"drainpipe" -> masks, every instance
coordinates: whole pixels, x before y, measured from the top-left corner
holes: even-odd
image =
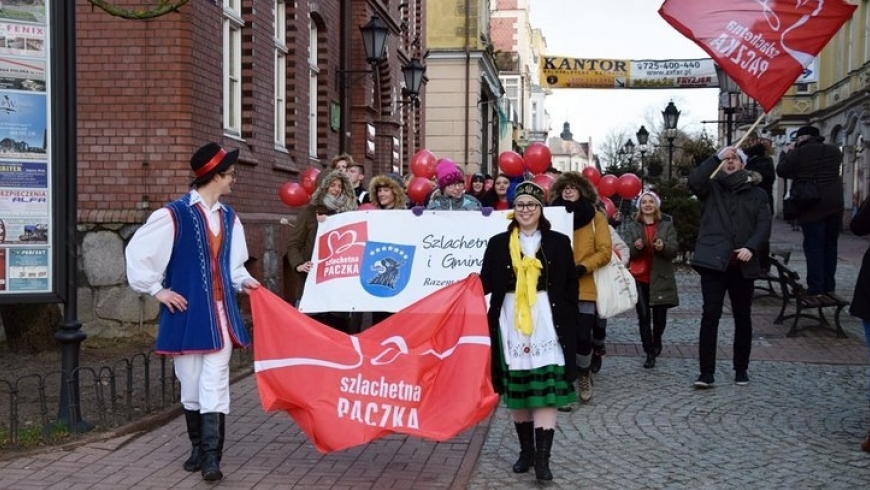
[[[471,1],[465,1],[465,39],[464,44],[466,57],[465,76],[466,85],[465,98],[465,104],[464,159],[464,164],[466,168],[469,162],[470,126],[470,59],[470,43],[469,39],[470,29],[470,7]]]
[[[338,78],[339,84],[339,95],[341,102],[340,127],[339,148],[339,154],[350,153],[349,149],[350,131],[350,116],[351,94],[345,79],[350,70],[349,61],[350,57],[348,52],[349,48],[350,30],[352,19],[352,9],[351,0],[342,0],[340,8],[341,12],[340,29],[339,65],[340,75]]]

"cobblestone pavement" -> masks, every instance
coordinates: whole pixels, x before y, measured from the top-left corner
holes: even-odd
[[[697,375],[697,334],[701,305],[697,275],[686,267],[679,272],[681,306],[670,311],[664,351],[653,370],[644,369],[634,315],[625,314],[608,322],[608,352],[601,372],[595,375],[595,398],[568,415],[560,412],[551,465],[555,478],[546,488],[659,489],[781,488],[786,489],[863,489],[870,485],[870,456],[858,447],[868,428],[867,353],[860,322],[844,313],[842,322],[848,338],[838,340],[830,330],[804,330],[794,338],[784,336],[790,326],[772,324],[780,305],[774,298],[758,299],[753,306],[754,333],[749,386],[734,386],[730,360],[733,325],[726,310],[721,323],[715,388],[698,392],[691,387]],[[233,384],[233,412],[228,418],[227,446],[222,466],[226,478],[215,486],[202,481],[198,473],[187,473],[180,468],[189,448],[181,416],[147,431],[92,440],[74,447],[36,452],[0,462],[0,489],[194,489],[198,488],[253,489],[524,489],[537,487],[532,473],[517,476],[509,470],[519,451],[508,411],[500,407],[489,420],[443,444],[395,435],[331,455],[320,455],[284,413],[265,414],[260,407],[253,376]],[[846,234],[840,240],[837,293],[850,300],[860,260],[869,242]],[[804,276],[799,233],[777,221],[772,247],[794,250],[789,265]]]

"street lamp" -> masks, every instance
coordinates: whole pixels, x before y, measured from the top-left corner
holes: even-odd
[[[343,43],[341,55],[341,68],[336,71],[336,78],[339,85],[341,102],[340,126],[340,132],[342,136],[339,141],[339,153],[345,153],[349,146],[350,135],[351,89],[352,81],[349,75],[354,74],[361,74],[360,77],[375,73],[375,67],[384,60],[386,52],[386,45],[389,34],[389,26],[377,15],[372,15],[369,21],[359,28],[362,38],[366,61],[371,67],[367,70],[354,70],[346,69],[349,65],[348,54],[349,50],[344,47],[350,43],[349,34],[343,35],[346,40]]]
[[[405,84],[405,92],[412,100],[417,101],[426,71],[426,67],[422,64],[418,58],[412,58],[409,62],[402,67]]]
[[[671,170],[673,162],[673,142],[676,136],[677,126],[680,114],[680,112],[671,100],[662,113],[664,121],[665,135],[668,141],[669,153],[668,163],[665,174],[666,181],[671,179]]]
[[[644,158],[647,148],[649,133],[642,124],[636,135],[637,139],[640,153],[641,157],[641,167],[640,169],[642,186],[643,188],[644,176],[644,167],[645,163]]]
[[[630,139],[624,144],[625,152],[628,157],[628,166],[631,167],[635,148],[635,145],[631,139]]]
[[[726,146],[732,145],[733,120],[734,114],[739,106],[739,95],[741,90],[738,84],[718,65],[715,66],[720,93],[720,106],[726,116]]]

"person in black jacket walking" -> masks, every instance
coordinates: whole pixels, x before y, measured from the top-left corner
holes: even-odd
[[[850,309],[851,314],[862,319],[867,347],[870,352],[870,249],[864,254],[855,287]],[[870,234],[870,199],[866,199],[862,204],[850,223],[850,230],[856,235],[861,236]],[[861,445],[862,450],[870,453],[870,423],[868,423],[868,435]],[[868,378],[868,402],[870,402],[870,378]]]
[[[793,180],[792,189],[805,182],[815,182],[820,198],[818,202],[811,205],[800,203],[798,218],[803,234],[803,248],[807,264],[807,294],[812,295],[834,294],[835,290],[835,278],[837,262],[837,248],[844,208],[843,183],[840,173],[843,155],[837,146],[825,143],[817,128],[809,126],[798,129],[796,147],[784,155],[776,169],[778,176]]]
[[[543,214],[544,190],[532,182],[523,182],[516,187],[514,214],[506,232],[493,236],[485,249],[480,275],[484,292],[491,295],[488,316],[489,329],[492,340],[492,379],[494,387],[512,413],[521,448],[520,457],[512,467],[514,473],[525,473],[534,465],[537,480],[553,480],[549,462],[557,415],[557,407],[572,403],[577,399],[573,384],[577,371],[574,357],[576,338],[578,283],[570,241],[567,236],[552,230],[549,222]]]
[[[688,185],[703,204],[700,226],[691,264],[700,275],[703,304],[699,343],[700,374],[695,383],[695,388],[706,388],[714,383],[718,330],[726,290],[729,295],[735,327],[733,351],[733,363],[736,385],[749,384],[748,369],[752,337],[751,304],[754,280],[762,273],[757,251],[769,240],[771,229],[771,214],[767,204],[767,194],[756,185],[762,180],[758,174],[745,170],[746,156],[741,150],[727,146],[706,160],[690,174]]]

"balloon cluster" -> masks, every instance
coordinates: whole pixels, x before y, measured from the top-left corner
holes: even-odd
[[[612,202],[611,196],[617,195],[622,199],[633,199],[640,194],[642,187],[642,183],[639,177],[632,173],[626,173],[618,177],[612,174],[601,175],[597,168],[593,167],[585,167],[581,173],[592,185],[596,186],[601,200],[604,205],[607,216],[610,217],[617,211],[617,206]]]
[[[545,191],[545,200],[550,188],[554,181],[552,177],[544,173],[551,165],[551,160],[552,156],[550,150],[544,143],[534,142],[529,145],[522,155],[513,151],[505,151],[500,154],[498,158],[499,170],[504,174],[511,178],[512,182],[516,178],[523,178],[527,173],[533,176],[531,180]]]
[[[285,182],[279,189],[279,196],[282,202],[290,207],[298,207],[307,204],[317,185],[317,177],[321,170],[310,167],[301,174],[299,183],[293,182]]]

